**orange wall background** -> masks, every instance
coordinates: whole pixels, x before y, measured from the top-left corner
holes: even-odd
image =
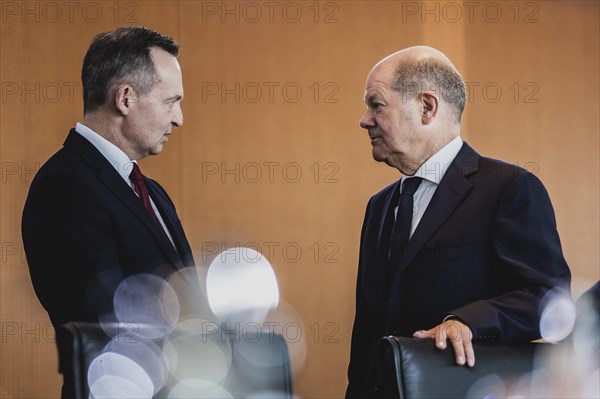
[[[144,173],[159,181],[172,196],[201,269],[213,260],[215,247],[257,245],[270,258],[279,282],[282,299],[301,322],[306,354],[294,364],[294,383],[297,396],[326,398],[343,396],[353,317],[359,236],[366,203],[371,195],[400,176],[397,172],[372,160],[369,139],[357,123],[364,109],[362,98],[365,76],[377,61],[398,49],[417,44],[431,45],[447,53],[467,81],[469,96],[461,135],[481,153],[525,166],[543,179],[553,201],[564,251],[574,276],[574,298],[599,278],[599,37],[600,5],[599,1],[447,2],[362,1],[301,1],[243,2],[159,1],[1,2],[1,169],[0,358],[0,398],[58,398],[61,384],[51,326],[31,287],[20,235],[20,218],[25,197],[36,169],[61,146],[69,128],[82,118],[80,72],[83,56],[94,34],[124,25],[145,25],[177,39],[183,45],[180,60],[184,76],[184,126],[176,130],[160,156],[141,161]]]

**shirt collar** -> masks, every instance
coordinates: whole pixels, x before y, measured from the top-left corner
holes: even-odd
[[[132,162],[129,158],[123,151],[113,144],[88,127],[79,122],[76,125],[76,131],[93,145],[108,161],[125,181],[129,183],[129,175],[132,169]]]
[[[420,166],[413,176],[420,177],[433,183],[439,184],[450,165],[462,147],[463,141],[459,135],[443,147],[436,153]],[[404,175],[402,179],[406,179]]]

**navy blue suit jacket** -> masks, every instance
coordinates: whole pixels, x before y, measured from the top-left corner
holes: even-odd
[[[111,312],[114,291],[123,278],[136,273],[149,273],[164,277],[181,268],[194,266],[193,255],[174,206],[164,189],[153,180],[145,178],[149,192],[172,236],[176,249],[151,216],[135,193],[103,155],[87,140],[72,129],[62,148],[43,165],[33,180],[24,208],[22,220],[22,235],[32,282],[37,295],[55,327],[68,321],[97,321],[101,314]]]
[[[539,338],[540,305],[543,296],[551,288],[557,286],[569,289],[570,272],[562,252],[553,209],[547,192],[538,178],[520,167],[481,156],[465,143],[446,172],[410,240],[408,248],[399,264],[392,265],[393,273],[390,296],[386,297],[386,268],[389,242],[383,227],[393,191],[398,189],[399,181],[385,188],[370,199],[362,228],[356,298],[356,313],[352,336],[351,356],[348,374],[349,382],[347,397],[360,397],[363,393],[373,346],[381,337],[388,334],[410,336],[417,330],[430,329],[441,323],[446,316],[453,315],[470,326],[475,339],[532,340]]]

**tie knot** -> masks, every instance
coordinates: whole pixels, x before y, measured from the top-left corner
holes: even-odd
[[[139,167],[136,162],[132,162],[132,170],[129,176],[132,181],[137,182],[143,181],[143,176]]]
[[[409,178],[404,180],[402,187],[402,196],[406,195],[413,196],[416,191],[421,183],[423,179],[419,177],[412,177],[414,178]]]

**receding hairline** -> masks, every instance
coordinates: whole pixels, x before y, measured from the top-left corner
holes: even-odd
[[[366,96],[368,86],[378,81],[392,89],[405,95],[418,93],[427,90],[432,90],[440,93],[440,98],[447,102],[453,109],[459,123],[466,104],[466,92],[463,78],[447,56],[437,49],[424,46],[417,46],[404,49],[389,55],[377,63],[372,69],[367,79]]]
[[[413,46],[400,50],[385,57],[375,64],[370,73],[372,73],[378,70],[385,70],[390,77],[393,76],[395,69],[400,65],[404,63],[412,63],[426,60],[438,63],[451,69],[455,72],[460,75],[457,69],[449,58],[442,52],[434,48],[426,46]]]

